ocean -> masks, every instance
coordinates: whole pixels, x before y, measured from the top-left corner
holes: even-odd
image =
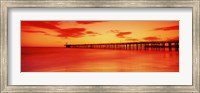
[[[179,70],[179,52],[177,51],[155,50],[132,50],[100,49],[92,49],[76,48],[54,47],[22,47],[21,56],[21,72],[178,72]]]

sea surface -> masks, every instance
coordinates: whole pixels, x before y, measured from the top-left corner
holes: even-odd
[[[106,49],[92,49],[76,48],[54,47],[51,48],[47,47],[40,48],[34,47],[22,47],[21,55],[21,72],[178,72],[179,70],[179,53],[178,51],[156,50],[126,50]]]

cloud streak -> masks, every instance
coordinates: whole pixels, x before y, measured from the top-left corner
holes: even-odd
[[[118,30],[111,30],[108,32],[116,33],[115,36],[119,38],[127,38],[126,35],[129,35],[133,33],[131,32],[121,32]]]
[[[151,36],[149,37],[142,38],[146,41],[156,41],[160,40],[160,38],[153,36]]]
[[[39,33],[47,35],[51,35],[43,31],[35,31],[29,30],[25,30],[22,32],[33,33]]]
[[[119,32],[115,35],[119,38],[126,38],[126,35],[129,35],[133,33],[131,32]]]
[[[160,31],[168,31],[175,30],[179,30],[179,25],[176,25],[174,26],[163,27],[153,29],[155,30],[158,31],[162,30]]]
[[[168,40],[166,41],[179,41],[179,36],[171,38],[166,39]]]
[[[83,33],[87,30],[84,28],[70,28],[66,29],[62,29],[55,32],[58,32],[60,34],[56,36],[61,37],[66,37],[64,38],[73,37],[75,38],[82,37],[86,34]]]
[[[92,31],[88,31],[85,33],[91,36],[93,36],[100,35],[100,34]]]
[[[57,21],[21,21],[21,23],[22,27],[31,26],[32,27],[36,27],[50,29],[61,29],[57,27],[58,23]]]

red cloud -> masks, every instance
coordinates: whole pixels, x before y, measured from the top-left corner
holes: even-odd
[[[58,25],[58,22],[56,21],[21,21],[21,27],[24,27],[29,26],[42,28],[53,29],[60,29],[55,25]]]
[[[84,28],[72,28],[62,29],[56,26],[59,25],[59,21],[21,21],[21,25],[22,29],[20,29],[24,32],[33,33],[42,33],[46,35],[49,35],[44,31],[40,31],[24,30],[25,27],[35,27],[49,29],[53,30],[52,29],[56,32],[60,34],[56,36],[59,37],[67,37],[65,38],[72,37],[76,38],[79,37],[83,37],[86,33],[85,34],[86,29]],[[93,35],[98,33],[92,33],[92,31],[88,31],[87,34],[91,34]]]
[[[64,37],[69,38],[67,37],[72,37],[76,38],[86,36],[84,35],[88,34],[92,36],[94,36],[100,34],[95,32],[89,31],[87,31],[87,33],[85,28],[72,28],[62,29],[56,26],[60,25],[59,24],[59,21],[21,21],[21,29],[23,32],[34,33],[42,33],[46,35],[50,35],[48,34],[44,31],[39,31],[25,30],[25,27],[35,27],[49,29],[53,30],[58,33],[60,34],[56,36],[59,37]],[[101,21],[77,21],[77,22],[85,24],[89,24],[97,22],[103,22]]]
[[[70,28],[66,29],[63,29],[56,31],[61,34],[57,35],[59,37],[67,37],[65,38],[70,37],[82,37],[86,34],[84,34],[85,30],[85,28]]]
[[[179,41],[179,36],[172,38],[168,38],[167,41]]]
[[[85,32],[88,34],[98,34],[98,33],[90,31]]]
[[[88,35],[93,36],[99,35],[101,34],[91,31],[87,31],[86,34],[90,34]]]
[[[81,24],[91,24],[101,22],[105,22],[103,21],[76,21],[76,23]]]
[[[131,32],[121,32],[118,30],[111,30],[108,32],[117,33],[116,36],[119,38],[126,38],[125,35],[129,35],[133,33]]]
[[[179,30],[179,25],[175,25],[175,26],[164,27],[158,28],[153,29],[155,30],[161,30],[166,31],[175,30]]]
[[[152,36],[153,37],[147,37],[143,38],[144,40],[149,41],[155,41],[160,40],[160,38]]]
[[[43,31],[37,31],[27,30],[23,30],[23,32],[32,33],[41,33],[47,35],[54,36],[52,35],[51,35]]]
[[[140,41],[138,39],[134,38],[128,38],[125,40],[130,41]]]
[[[45,33],[47,32],[39,31],[35,31],[27,30],[23,30],[23,32],[34,33]]]
[[[66,29],[62,29],[58,30],[55,31],[59,33],[60,34],[56,36],[59,37],[65,37],[66,38],[71,37],[75,37],[75,38],[79,37],[83,37],[85,35],[84,31],[85,33],[85,29],[83,28],[70,28]],[[49,34],[43,31],[35,31],[27,30],[23,30],[23,32],[34,33],[42,33],[46,35],[50,35]]]
[[[132,34],[132,32],[119,32],[115,35],[120,38],[125,38],[125,34],[126,35]]]

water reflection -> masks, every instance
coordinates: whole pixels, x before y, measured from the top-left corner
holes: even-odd
[[[178,72],[179,70],[179,55],[178,51],[156,50],[123,50],[101,49],[91,49],[71,48],[22,48],[22,64],[21,71],[24,72]]]

